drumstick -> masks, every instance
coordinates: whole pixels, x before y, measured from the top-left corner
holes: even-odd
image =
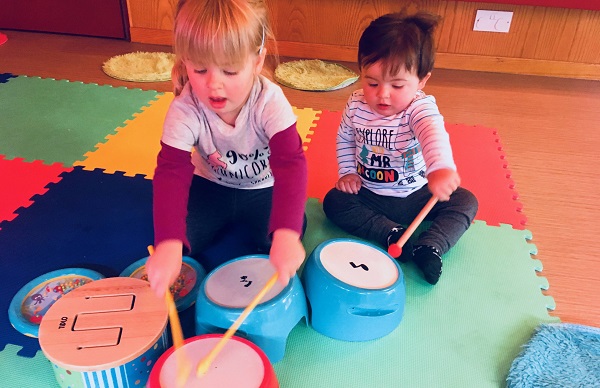
[[[276,272],[268,281],[265,285],[243,311],[241,315],[237,318],[231,326],[226,332],[214,348],[210,351],[208,355],[201,360],[196,371],[198,377],[206,374],[211,364],[217,355],[222,349],[226,343],[235,333],[239,327],[250,313],[274,285],[278,278],[278,274]]]
[[[437,196],[432,196],[415,218],[405,231],[397,242],[393,244],[388,247],[388,252],[392,257],[396,258],[400,257],[402,252],[402,248],[421,223],[437,202],[438,200]]]
[[[165,299],[168,311],[169,319],[173,341],[173,345],[176,353],[177,369],[178,367],[177,378],[177,386],[182,387],[187,380],[192,370],[192,366],[190,361],[183,350],[178,351],[183,345],[184,339],[178,314],[173,297],[169,289],[167,289],[165,293]],[[153,255],[154,249],[151,244],[148,248],[149,255]]]

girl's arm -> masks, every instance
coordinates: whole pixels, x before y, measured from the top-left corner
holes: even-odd
[[[174,282],[181,269],[183,250],[189,251],[189,243],[186,236],[186,220],[189,191],[194,169],[190,159],[192,153],[174,148],[161,142],[162,147],[159,153],[153,183],[153,210],[155,237],[155,250],[146,263],[148,277],[151,287],[157,296],[162,298],[170,285]]]
[[[296,124],[293,125],[273,136],[269,143],[270,153],[269,161],[274,177],[273,200],[270,221],[269,232],[284,228],[293,230],[301,234],[302,230],[305,207],[307,196],[307,165],[300,137],[296,128]]]
[[[190,248],[186,233],[186,221],[189,192],[193,175],[194,167],[191,161],[191,152],[184,151],[170,146],[161,142],[162,147],[157,159],[157,165],[153,181],[153,212],[155,235],[155,246],[164,240],[176,239],[182,241],[186,250]]]
[[[306,162],[300,138],[297,132],[295,123],[288,128],[274,135],[269,142],[271,154],[269,158],[275,181],[273,191],[273,196],[269,230],[272,235],[272,244],[270,252],[270,261],[276,269],[279,275],[279,282],[286,285],[291,277],[293,277],[307,255],[301,242],[305,205],[307,194],[307,171]]]

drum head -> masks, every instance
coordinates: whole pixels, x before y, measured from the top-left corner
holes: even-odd
[[[399,274],[398,269],[392,258],[388,254],[382,250],[369,244],[348,239],[333,241],[323,247],[319,253],[319,259],[323,266],[332,276],[345,283],[359,288],[368,289],[383,289],[391,286],[397,281]]]
[[[236,387],[259,388],[262,384],[267,369],[265,365],[266,357],[258,353],[255,347],[249,346],[248,342],[234,337],[228,340],[211,364],[206,374],[202,376],[196,376],[195,370],[201,361],[217,344],[222,336],[200,337],[187,343],[181,348],[169,355],[162,366],[160,372],[160,388],[177,388],[177,352],[184,352],[186,357],[191,361],[192,370],[184,387],[189,388],[196,387],[211,388]]]
[[[208,298],[213,302],[219,305],[230,308],[245,308],[265,285],[275,272],[273,267],[266,257],[250,257],[238,259],[227,263],[218,268],[206,279],[205,286],[205,292]],[[267,302],[276,296],[283,290],[284,287],[278,281],[265,296],[261,303]]]

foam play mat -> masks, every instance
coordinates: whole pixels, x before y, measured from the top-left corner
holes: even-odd
[[[0,278],[6,297],[0,299],[0,373],[3,377],[2,385],[18,387],[58,387],[50,362],[41,353],[38,341],[15,330],[8,319],[9,300],[30,281],[46,273],[66,268],[86,268],[108,277],[118,276],[131,264],[147,256],[146,247],[152,243],[152,180],[162,123],[173,94],[4,74],[0,74],[0,98],[3,108],[0,135],[0,177]],[[273,365],[281,387],[503,387],[512,361],[540,324],[558,321],[547,313],[555,306],[552,298],[541,293],[550,286],[540,274],[542,261],[532,258],[537,252],[513,183],[497,130],[483,127],[447,124],[464,186],[475,193],[481,205],[475,221],[456,246],[444,257],[444,273],[436,287],[429,286],[412,263],[400,264],[406,283],[406,303],[401,323],[389,334],[371,341],[348,342],[332,339],[317,332],[302,320],[291,332],[283,359]],[[325,219],[320,200],[336,181],[335,136],[341,113],[307,108],[294,108],[309,167],[308,227],[303,241],[308,254],[324,241],[349,236]],[[209,250],[210,257],[225,260],[251,253],[241,231],[234,231]],[[181,320],[186,338],[194,335],[194,306],[181,312]]]

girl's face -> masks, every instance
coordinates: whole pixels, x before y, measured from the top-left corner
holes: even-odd
[[[262,53],[249,55],[242,64],[219,66],[212,64],[205,64],[198,66],[186,64],[187,74],[195,96],[206,106],[216,113],[223,121],[231,125],[235,125],[235,121],[250,93],[256,75],[260,74],[264,63],[266,49]]]
[[[399,113],[406,109],[413,100],[417,91],[424,87],[430,75],[430,72],[420,81],[415,71],[408,73],[403,66],[397,74],[385,75],[380,62],[376,62],[367,68],[363,68],[361,72],[361,80],[365,98],[369,106],[377,113],[385,117]]]

